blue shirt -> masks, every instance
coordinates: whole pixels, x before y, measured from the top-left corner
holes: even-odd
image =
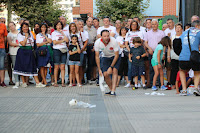
[[[179,56],[179,61],[189,61],[190,59],[191,52],[190,52],[188,40],[188,30],[187,30],[184,32],[183,33],[180,38],[181,38],[182,44],[182,48],[181,52]],[[200,39],[200,30],[196,28],[192,27],[188,29],[190,30],[189,34],[191,49],[191,51],[199,51]]]
[[[158,44],[153,54],[152,60],[155,60],[153,61],[158,62],[158,58],[157,60],[158,55],[158,51],[161,50],[160,59],[160,63],[162,61],[163,55],[163,50],[164,48],[162,44]]]

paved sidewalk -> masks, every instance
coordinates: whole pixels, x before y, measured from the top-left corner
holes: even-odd
[[[146,90],[141,89],[137,90],[131,90],[131,88],[125,88],[121,87],[117,88],[117,97],[103,96],[98,86],[86,85],[81,88],[75,87],[70,88],[68,87],[64,88],[60,87],[56,88],[52,87],[44,88],[36,88],[33,86],[26,88],[12,89],[10,86],[6,88],[0,88],[0,133],[113,133],[178,133],[176,132],[185,133],[199,133],[200,129],[200,97],[191,96],[183,97],[175,94],[175,90],[165,91],[157,91],[167,94],[164,96],[147,96],[143,93],[152,92],[150,89]],[[70,107],[68,103],[72,98],[95,105],[96,103],[97,107],[91,109],[79,107]]]

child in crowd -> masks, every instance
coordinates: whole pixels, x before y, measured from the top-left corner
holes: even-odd
[[[132,62],[132,76],[134,77],[135,83],[135,89],[138,89],[138,76],[141,76],[142,81],[143,85],[143,88],[146,89],[145,82],[145,73],[144,58],[146,55],[146,53],[141,43],[142,43],[142,41],[140,37],[134,37],[133,40],[134,48],[133,46],[130,50],[129,59],[129,61]]]
[[[153,56],[151,62],[152,65],[154,70],[153,84],[152,89],[153,91],[157,91],[158,90],[156,86],[156,82],[159,75],[160,75],[161,89],[161,90],[165,90],[168,88],[164,86],[164,78],[163,67],[161,63],[162,63],[163,53],[163,51],[164,47],[168,47],[168,45],[171,49],[171,41],[169,37],[167,36],[165,36],[165,38],[164,36],[158,44],[153,54]]]
[[[69,58],[70,74],[70,82],[69,87],[71,87],[75,85],[75,77],[78,84],[79,87],[83,86],[80,83],[79,74],[80,58],[80,54],[81,52],[80,47],[78,43],[78,36],[76,35],[72,35],[71,38],[71,44],[73,44],[69,46],[69,56],[70,54]],[[73,81],[74,84],[72,84],[72,79]]]

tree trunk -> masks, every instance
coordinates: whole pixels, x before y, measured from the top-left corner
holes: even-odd
[[[8,23],[7,23],[8,25],[10,21],[11,23],[11,12],[12,14],[11,7],[11,0],[8,0],[7,3],[8,17],[7,15],[8,21],[7,19]]]

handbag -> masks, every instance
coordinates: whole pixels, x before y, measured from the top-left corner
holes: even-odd
[[[182,48],[182,43],[180,38],[175,38],[173,41],[173,48],[175,53],[179,56],[181,52]]]
[[[61,53],[67,53],[67,49],[65,48],[61,48],[59,49]]]
[[[188,40],[189,48],[191,53],[190,57],[190,61],[192,61],[194,63],[200,63],[200,55],[199,51],[193,50],[192,52],[190,43],[189,32],[191,30],[188,30]]]
[[[47,46],[45,49],[39,50],[38,51],[39,56],[46,56],[47,54]]]

